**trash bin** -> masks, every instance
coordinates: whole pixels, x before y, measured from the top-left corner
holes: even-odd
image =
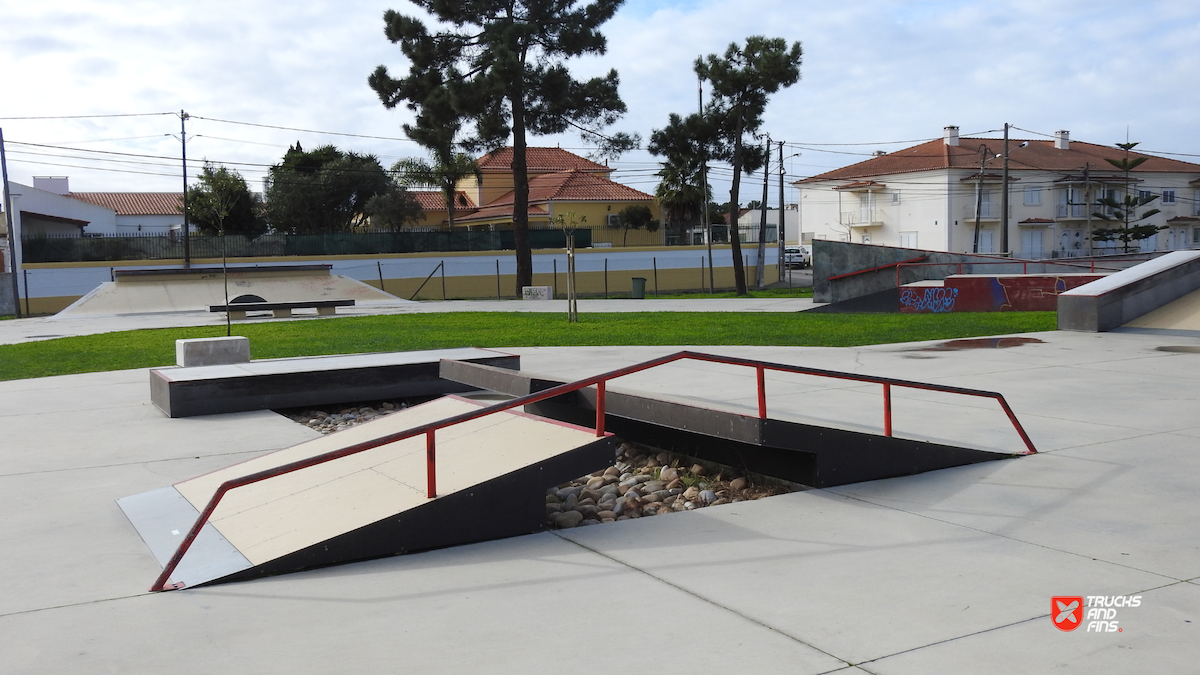
[[[645,299],[646,278],[642,277],[632,277],[632,290],[631,297],[634,299]]]

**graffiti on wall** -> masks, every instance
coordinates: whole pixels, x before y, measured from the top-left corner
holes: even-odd
[[[932,312],[936,313],[953,311],[959,291],[957,288],[930,287],[932,288],[916,289],[907,288],[903,290],[900,296],[901,311],[914,312]]]

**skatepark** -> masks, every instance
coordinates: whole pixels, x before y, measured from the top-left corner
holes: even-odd
[[[269,410],[170,418],[151,403],[147,369],[2,382],[6,431],[0,479],[5,547],[0,622],[7,640],[4,672],[241,672],[446,671],[501,672],[634,667],[670,673],[714,669],[736,672],[839,673],[1188,672],[1197,660],[1200,560],[1193,531],[1200,500],[1192,485],[1200,427],[1195,415],[1200,366],[1200,334],[1188,322],[1188,296],[1161,307],[1164,318],[1107,332],[1056,331],[1016,336],[1035,340],[975,349],[928,342],[843,348],[693,346],[688,349],[725,357],[1002,393],[1038,450],[1029,455],[995,403],[917,391],[891,394],[896,436],[990,449],[1015,456],[906,476],[821,488],[679,514],[527,535],[167,593],[146,590],[162,569],[116,501],[189,481],[284,449],[332,440]],[[771,372],[765,378],[771,417],[882,431],[877,384]],[[755,371],[716,363],[678,363],[620,378],[619,391],[699,404],[731,414],[755,414]],[[521,358],[521,370],[572,382],[679,351],[682,347],[558,347],[503,350]],[[0,343],[19,342],[54,335],[219,321],[210,313],[0,321]],[[1052,621],[1052,597],[1141,596],[1138,607],[1118,609],[1119,632],[1060,631]],[[796,311],[812,301],[688,301],[658,301],[658,310],[685,303],[689,310]],[[581,301],[585,311],[642,310],[652,301]],[[367,311],[417,311],[396,302]],[[525,303],[554,312],[555,303]]]

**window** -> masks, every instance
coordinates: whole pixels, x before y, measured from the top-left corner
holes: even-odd
[[[1138,197],[1140,201],[1145,202],[1152,198],[1152,194],[1149,190],[1138,190]]]
[[[1176,202],[1175,195],[1175,190],[1162,190],[1162,203],[1167,204],[1173,204]]]
[[[1043,251],[1043,233],[1041,229],[1027,229],[1022,232],[1022,250],[1026,255],[1039,254]]]
[[[1041,197],[1041,188],[1029,186],[1024,189],[1024,205],[1029,206],[1039,206],[1042,204]]]
[[[913,249],[917,248],[917,232],[899,232],[899,247]]]
[[[979,242],[978,253],[990,253],[994,252],[994,232],[985,230],[979,232]]]
[[[891,202],[893,205],[901,203],[901,192],[898,190],[891,192]]]
[[[1200,228],[1193,228],[1192,233],[1192,243],[1196,245],[1200,245]]]

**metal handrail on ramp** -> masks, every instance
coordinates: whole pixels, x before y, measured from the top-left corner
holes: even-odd
[[[183,588],[183,583],[166,585],[171,576],[227,492],[234,489],[424,434],[426,438],[427,482],[427,498],[436,498],[436,431],[485,416],[570,393],[596,385],[595,435],[599,437],[605,436],[605,389],[609,380],[681,360],[694,360],[756,368],[758,415],[760,419],[767,419],[765,376],[767,370],[816,376],[883,385],[884,434],[892,437],[891,387],[895,386],[994,399],[998,401],[1027,448],[1026,454],[1037,453],[1035,447],[1002,394],[995,392],[768,362],[687,351],[676,353],[600,374],[434,422],[429,423],[360,443],[223,482],[217,489],[149,591],[156,592]]]

